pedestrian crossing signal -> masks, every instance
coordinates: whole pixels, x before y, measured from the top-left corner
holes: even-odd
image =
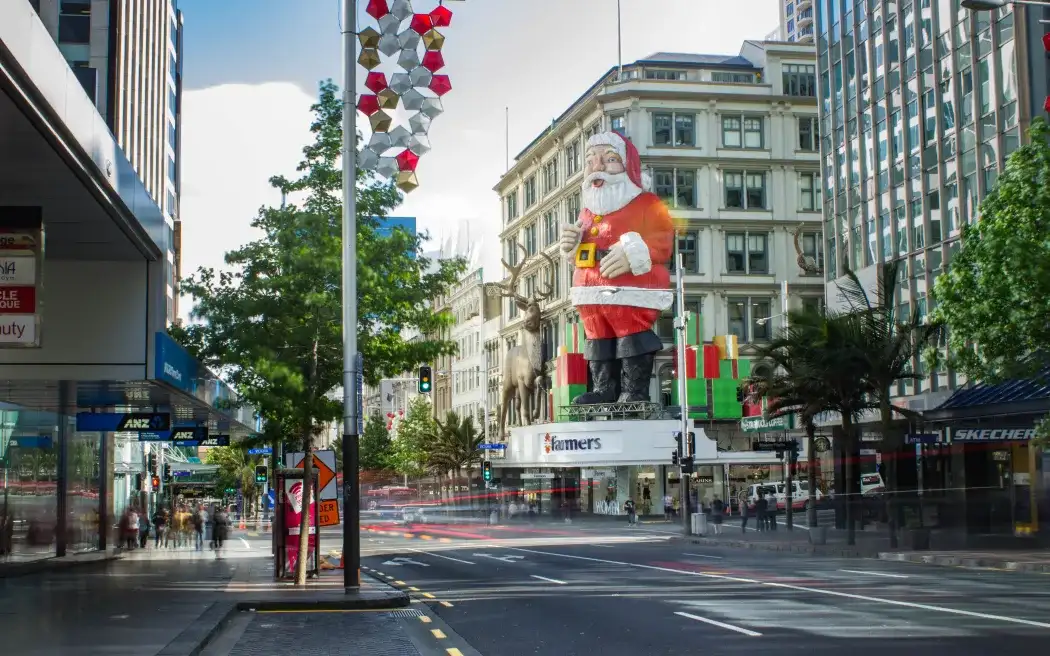
[[[418,391],[422,394],[430,393],[432,386],[432,370],[430,366],[421,366],[419,369],[418,384]]]
[[[267,480],[267,469],[266,465],[258,465],[255,469],[255,483],[265,483]]]
[[[154,474],[151,478],[152,490],[155,492],[159,491],[160,485],[160,477]]]
[[[491,463],[486,460],[483,464],[483,479],[487,482],[492,480],[492,470]]]

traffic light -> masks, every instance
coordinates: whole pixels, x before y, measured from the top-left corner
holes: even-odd
[[[170,463],[164,463],[163,467],[163,471],[162,473],[164,480],[171,480],[171,467]]]
[[[152,490],[155,492],[159,491],[160,485],[160,477],[154,474],[151,478]]]
[[[156,454],[151,453],[148,457],[147,471],[152,475],[155,475],[157,472],[157,458]]]
[[[688,449],[686,452],[691,456],[695,455],[696,451],[696,437],[694,432],[688,432]]]
[[[492,480],[492,469],[491,462],[485,461],[483,464],[483,477],[484,481],[488,482]]]
[[[265,483],[268,477],[266,465],[257,465],[255,469],[255,479],[256,483]]]
[[[684,447],[682,435],[681,431],[675,431],[674,436],[677,447],[677,452],[680,453],[684,452]]]
[[[134,479],[134,485],[133,490],[136,492],[141,492],[143,485],[143,473],[136,473]]]
[[[672,465],[674,466],[678,466],[680,461],[679,458],[679,452],[678,450],[674,450],[673,449],[671,458],[672,460]]]
[[[430,366],[424,365],[419,367],[418,384],[418,391],[422,394],[430,393],[432,388],[432,369]]]

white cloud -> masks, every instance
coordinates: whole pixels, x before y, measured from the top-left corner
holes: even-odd
[[[180,206],[182,222],[183,272],[188,276],[201,266],[221,268],[225,253],[258,236],[250,225],[260,206],[280,204],[280,194],[268,184],[269,177],[278,174],[290,175],[301,158],[301,150],[310,138],[310,106],[316,99],[290,83],[268,83],[260,85],[226,85],[186,92],[183,98],[182,139],[182,165],[183,183]],[[185,318],[191,309],[190,299],[182,299],[179,311]]]

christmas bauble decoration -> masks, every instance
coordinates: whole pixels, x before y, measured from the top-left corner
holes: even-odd
[[[381,59],[378,50],[371,48],[366,48],[361,51],[358,59],[358,63],[367,70],[375,69],[381,63]]]
[[[447,75],[435,75],[428,88],[440,97],[448,93],[452,88],[449,76]]]
[[[373,132],[387,132],[390,128],[392,124],[392,117],[383,111],[379,111],[369,117],[371,127]]]
[[[357,166],[363,170],[373,170],[378,165],[379,159],[379,155],[375,152],[365,147],[358,155]]]
[[[436,72],[445,66],[443,56],[440,51],[427,51],[423,57],[421,63],[423,67],[433,72]]]
[[[375,19],[378,20],[389,13],[389,7],[386,0],[369,0],[368,4],[365,11]]]
[[[409,90],[401,96],[401,100],[406,110],[413,111],[417,111],[421,109],[425,98],[420,92],[414,88]]]
[[[433,119],[443,113],[443,104],[440,98],[427,98],[424,102],[420,110],[421,113]]]
[[[451,25],[451,20],[453,15],[452,11],[443,5],[440,5],[430,13],[432,24],[436,27],[447,27]]]
[[[364,85],[374,93],[377,94],[389,86],[385,74],[381,72],[370,72],[366,77]]]
[[[387,88],[377,94],[378,103],[382,109],[392,110],[397,108],[400,98],[400,97],[392,88]]]
[[[432,17],[428,14],[415,14],[412,19],[409,27],[421,35],[422,35],[434,28]]]
[[[392,147],[392,142],[389,134],[384,132],[382,133],[374,133],[370,138],[367,148],[381,155]]]
[[[432,120],[426,114],[418,113],[411,117],[409,121],[410,125],[411,133],[415,135],[419,134],[423,135],[428,134]]]
[[[421,65],[421,63],[418,51],[415,48],[402,50],[398,58],[398,65],[406,71],[410,71]]]
[[[434,74],[429,70],[421,66],[419,66],[411,71],[409,74],[411,84],[415,88],[427,88],[431,81]]]
[[[390,7],[390,13],[402,22],[414,14],[410,0],[394,0]]]
[[[364,94],[359,97],[357,108],[368,117],[380,110],[380,106],[378,98],[376,95],[368,94]]]
[[[397,126],[397,127],[389,131],[393,148],[407,148],[412,134],[403,126]]]
[[[444,35],[439,32],[435,29],[431,29],[421,38],[427,51],[437,51],[442,49],[444,45],[445,39]]]
[[[358,38],[362,48],[368,49],[371,48],[377,48],[381,34],[372,27],[367,27],[358,33]]]
[[[401,95],[413,88],[410,77],[407,73],[395,73],[390,77],[389,87],[395,91],[399,95]]]
[[[418,179],[415,172],[411,171],[402,171],[397,174],[396,186],[404,192],[408,193],[419,187]]]

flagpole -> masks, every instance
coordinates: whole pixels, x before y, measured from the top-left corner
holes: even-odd
[[[621,0],[617,0],[617,38],[618,60],[618,81],[622,81],[623,77],[622,43],[622,21]]]

